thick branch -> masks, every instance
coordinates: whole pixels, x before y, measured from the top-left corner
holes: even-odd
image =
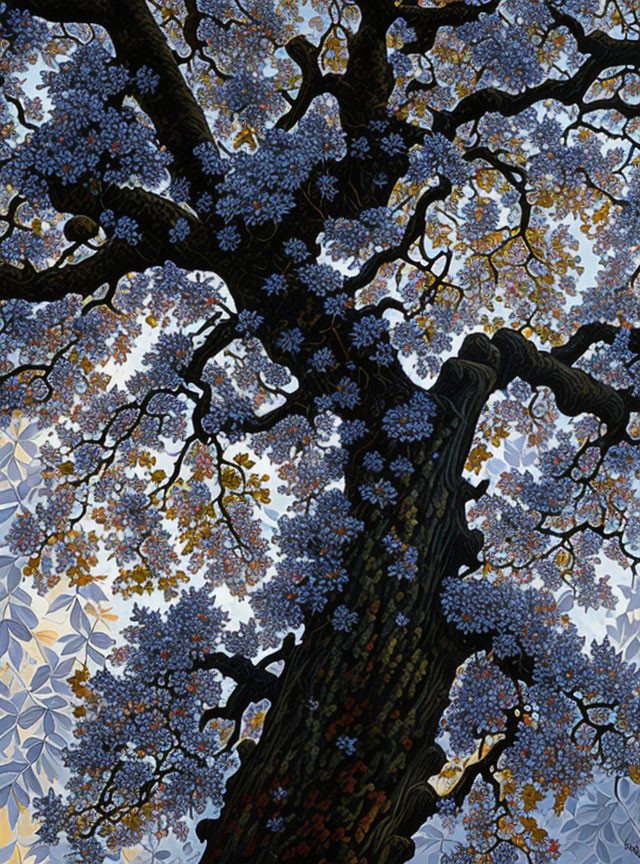
[[[459,127],[469,122],[477,121],[489,113],[496,112],[504,116],[513,116],[539,102],[550,99],[569,105],[579,104],[600,73],[608,68],[628,64],[635,64],[637,60],[637,49],[635,43],[622,40],[614,40],[604,34],[597,33],[584,37],[579,44],[580,50],[590,56],[570,78],[558,80],[548,79],[537,85],[515,94],[492,87],[480,89],[463,98],[452,111],[433,111],[433,130],[453,139]],[[589,103],[585,103],[584,110],[589,110]]]
[[[149,267],[161,265],[169,260],[186,269],[196,268],[211,269],[212,261],[203,253],[212,247],[208,242],[208,229],[193,216],[166,199],[142,189],[107,187],[100,198],[80,187],[68,187],[51,184],[50,191],[52,201],[59,211],[85,215],[99,222],[104,208],[112,209],[116,217],[127,215],[135,220],[142,232],[142,240],[134,246],[114,237],[90,256],[77,263],[51,267],[37,272],[28,261],[20,268],[0,262],[0,299],[20,298],[33,302],[54,301],[74,293],[86,298],[105,283],[114,284],[128,272],[142,272]],[[184,240],[174,243],[170,242],[169,232],[179,218],[185,218],[191,231]]]
[[[501,352],[501,364],[498,386],[503,387],[515,377],[520,377],[532,386],[547,386],[553,391],[559,411],[571,417],[581,413],[591,413],[600,418],[607,426],[606,443],[611,444],[623,439],[628,418],[628,410],[622,395],[605,383],[598,381],[582,370],[570,368],[547,352],[539,351],[534,345],[518,332],[503,329],[497,332],[492,341]]]
[[[104,284],[117,281],[128,272],[143,269],[141,255],[135,248],[122,241],[113,241],[89,257],[84,259],[78,263],[59,268],[52,267],[40,272],[36,271],[28,262],[21,268],[0,262],[0,300],[20,298],[32,302],[52,302],[73,294],[86,298]],[[149,261],[145,266],[160,262]]]
[[[490,0],[486,3],[472,7],[465,2],[457,0],[439,8],[431,8],[418,6],[416,0],[407,0],[396,8],[397,17],[403,18],[416,31],[416,39],[405,46],[406,52],[425,52],[431,49],[436,35],[439,28],[449,26],[456,27],[477,20],[481,14],[490,14],[495,11],[499,4],[500,0]]]

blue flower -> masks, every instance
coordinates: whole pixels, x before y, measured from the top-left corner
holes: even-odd
[[[321,348],[312,355],[308,362],[312,368],[319,372],[323,372],[337,363],[334,353],[328,348]]]
[[[414,469],[413,465],[410,460],[403,456],[399,456],[390,463],[390,471],[396,476],[400,476],[413,473]]]
[[[340,317],[345,317],[345,312],[350,298],[345,293],[341,293],[331,297],[329,297],[325,300],[324,309],[327,315],[336,315]]]
[[[365,422],[361,420],[355,420],[351,421],[342,421],[338,431],[339,432],[340,440],[343,446],[348,446],[365,435],[367,434],[368,428]]]
[[[370,151],[370,145],[365,137],[360,137],[353,140],[350,148],[353,156],[363,160]]]
[[[398,495],[397,491],[389,481],[381,480],[371,484],[361,484],[358,488],[363,499],[384,508],[388,505],[396,502]]]
[[[391,134],[382,139],[380,143],[382,149],[390,156],[398,155],[406,151],[406,146],[402,136],[397,133],[391,133]]]
[[[238,321],[236,325],[236,330],[243,335],[252,335],[260,326],[264,321],[264,317],[258,314],[257,312],[248,310],[242,310],[238,315]]]
[[[262,290],[266,291],[269,296],[284,294],[287,290],[287,282],[285,277],[280,274],[271,274],[262,285]]]
[[[214,175],[224,173],[224,169],[223,162],[219,156],[213,143],[209,142],[204,142],[194,148],[194,153],[198,158],[205,174]]]
[[[266,823],[266,827],[271,831],[275,833],[276,832],[282,832],[285,828],[285,823],[283,817],[278,817],[274,818],[270,818]]]
[[[351,331],[350,339],[353,345],[357,348],[365,347],[376,344],[381,337],[387,332],[388,326],[388,322],[384,319],[380,319],[373,315],[367,315],[355,323]]]
[[[295,354],[299,351],[300,347],[304,340],[304,338],[299,328],[295,327],[284,331],[277,340],[277,345],[284,351]]]
[[[336,746],[341,750],[347,755],[351,755],[355,754],[356,750],[357,737],[349,737],[344,735],[340,735],[336,741]]]
[[[135,75],[135,80],[139,91],[143,94],[154,93],[157,88],[160,81],[159,75],[153,72],[148,66],[144,65],[138,69]]]
[[[411,397],[410,401],[388,411],[382,421],[382,426],[389,437],[402,441],[418,441],[429,437],[433,431],[433,425],[428,421],[436,414],[436,405],[432,398],[424,392],[418,392]]]
[[[379,472],[383,470],[384,464],[384,460],[378,451],[372,451],[366,453],[363,458],[363,465],[369,470]]]
[[[396,562],[389,567],[389,575],[399,579],[406,579],[411,582],[415,579],[417,572],[417,567],[418,553],[416,547],[408,546],[404,552],[402,559]]]
[[[196,209],[205,213],[210,211],[213,205],[213,199],[211,193],[205,192],[198,198],[195,204]],[[223,248],[220,242],[220,235],[229,230],[233,231],[236,229],[230,228],[228,229],[224,229],[218,233],[218,239],[219,245]],[[239,234],[238,236],[238,243],[239,241]]]
[[[359,617],[357,613],[348,609],[347,605],[341,604],[334,611],[332,619],[332,626],[335,631],[340,631],[349,632],[357,622]]]
[[[188,221],[184,217],[180,217],[169,232],[169,238],[171,243],[176,243],[185,239],[191,231]]]
[[[291,257],[294,262],[298,263],[309,257],[309,251],[305,242],[298,238],[293,238],[283,243],[283,249],[288,256]]]
[[[141,234],[137,222],[133,219],[124,215],[116,221],[114,229],[114,237],[124,240],[130,245],[134,245],[141,240]]]
[[[234,251],[239,246],[241,238],[239,233],[235,227],[231,226],[228,226],[216,233],[217,234],[218,245],[222,251]]]
[[[338,192],[337,185],[337,180],[334,176],[325,174],[319,177],[316,182],[316,186],[320,192],[323,198],[326,198],[330,201],[334,199]]]

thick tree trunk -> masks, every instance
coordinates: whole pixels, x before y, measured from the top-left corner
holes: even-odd
[[[433,796],[424,782],[442,766],[443,754],[434,742],[457,667],[475,649],[443,622],[437,596],[442,578],[457,573],[461,564],[473,562],[481,545],[481,535],[466,528],[463,507],[473,491],[460,477],[478,415],[495,382],[496,353],[484,358],[476,342],[467,340],[462,359],[448,361],[433,392],[441,403],[435,433],[423,446],[414,474],[405,482],[399,506],[367,513],[366,535],[360,535],[346,562],[351,579],[340,601],[359,613],[359,621],[349,633],[335,632],[326,613],[315,616],[307,626],[302,643],[293,649],[281,677],[281,689],[267,715],[262,736],[229,783],[226,804],[219,819],[206,825],[207,847],[201,863],[305,861],[315,864],[395,864],[409,859],[414,851],[410,836],[433,809]],[[419,575],[413,582],[388,575],[389,558],[381,541],[394,525],[403,542],[419,548]],[[344,752],[335,744],[341,734],[356,740],[353,756]],[[267,821],[282,818],[283,830],[269,830]],[[404,628],[395,622],[400,612],[410,619]],[[358,482],[347,474],[347,489]],[[355,516],[364,516],[362,503],[355,510]],[[288,793],[280,801],[279,787]]]

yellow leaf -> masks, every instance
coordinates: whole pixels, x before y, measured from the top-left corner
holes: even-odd
[[[522,798],[524,803],[525,811],[526,812],[536,809],[538,802],[542,800],[544,796],[531,784],[527,784],[524,788],[522,794]]]
[[[58,632],[51,630],[41,630],[34,633],[35,637],[41,642],[46,645],[52,645],[57,641],[58,637]]]
[[[547,831],[539,827],[535,819],[531,817],[520,817],[520,821],[525,829],[530,835],[534,843],[539,844],[547,835]]]
[[[74,469],[74,462],[68,461],[63,463],[59,466],[59,470],[60,474],[65,475],[69,475],[73,473]]]
[[[629,765],[629,775],[633,782],[640,785],[640,766],[634,765]]]
[[[483,462],[488,460],[491,458],[491,454],[487,450],[484,444],[480,444],[472,449],[465,465],[466,470],[473,471],[477,474],[479,474],[482,467]]]
[[[569,787],[564,787],[562,790],[556,793],[554,804],[554,811],[556,815],[560,815],[564,810],[565,804],[570,792]]]
[[[221,482],[224,487],[230,489],[238,489],[242,484],[242,477],[233,469],[229,467],[225,467],[222,471],[221,476]]]
[[[151,473],[151,480],[155,483],[159,483],[163,481],[166,477],[165,471],[161,469],[158,469]]]
[[[254,127],[248,125],[243,128],[234,141],[234,149],[237,149],[245,143],[249,145],[251,149],[255,150],[257,146],[257,141],[255,135],[257,131]]]
[[[234,461],[239,465],[251,469],[256,463],[250,459],[247,453],[241,453],[234,456]]]

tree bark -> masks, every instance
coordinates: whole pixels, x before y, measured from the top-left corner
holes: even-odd
[[[440,405],[433,436],[412,454],[416,468],[396,507],[373,512],[360,501],[353,515],[366,517],[367,528],[352,547],[345,563],[351,578],[339,600],[358,613],[359,621],[349,633],[334,632],[325,610],[309,621],[301,644],[293,649],[282,674],[279,693],[267,714],[261,739],[228,783],[226,803],[219,819],[202,826],[208,844],[201,864],[250,861],[254,864],[302,860],[316,864],[398,864],[412,857],[414,847],[410,837],[433,809],[434,795],[424,782],[441,768],[445,756],[434,742],[457,668],[476,648],[444,622],[437,595],[443,578],[474,562],[483,540],[480,533],[467,530],[463,507],[474,491],[460,476],[480,411],[495,384],[498,352],[486,339],[488,355],[481,361],[457,358],[446,363],[433,392]],[[415,581],[399,580],[386,572],[391,561],[381,542],[393,525],[402,541],[419,549],[419,571]],[[348,755],[335,744],[341,734],[356,739],[354,755]],[[358,459],[347,470],[346,492],[358,486]],[[269,819],[283,819],[281,832],[266,827]],[[404,628],[395,622],[399,612],[411,619]],[[274,793],[279,786],[288,793],[282,801]],[[381,451],[382,433],[375,442]]]

